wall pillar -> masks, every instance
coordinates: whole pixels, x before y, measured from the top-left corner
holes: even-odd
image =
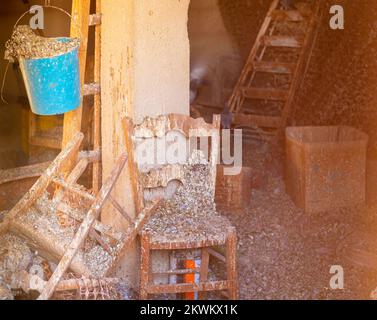
[[[189,0],[102,0],[101,88],[102,118],[102,156],[103,180],[108,177],[116,160],[125,149],[125,145],[121,119],[126,115],[139,122],[147,115],[153,116],[172,112],[189,114],[189,44],[187,28],[187,21]],[[129,174],[126,168],[118,181],[117,185],[112,194],[131,216],[135,214]],[[138,251],[136,242],[128,251],[125,256],[124,262],[117,272],[120,276],[128,278],[132,285],[137,285],[139,264]],[[124,230],[127,226],[126,220],[108,204],[104,209],[101,217],[104,223],[111,225],[120,230]]]

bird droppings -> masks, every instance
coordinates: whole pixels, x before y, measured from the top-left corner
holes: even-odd
[[[230,224],[228,220],[217,213],[213,199],[213,188],[210,176],[210,166],[202,164],[189,164],[184,166],[184,183],[179,186],[174,196],[170,199],[163,201],[144,229],[150,233],[153,242],[164,242],[197,241],[206,239],[220,242],[225,240],[226,229]]]
[[[72,50],[78,47],[80,43],[80,39],[74,38],[64,42],[57,38],[47,38],[39,36],[27,25],[20,25],[15,28],[11,37],[6,43],[5,59],[13,62],[19,58],[31,59],[40,58],[47,58],[63,54]]]

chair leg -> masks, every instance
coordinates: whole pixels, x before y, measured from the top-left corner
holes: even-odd
[[[202,282],[206,282],[208,279],[209,259],[209,254],[207,248],[202,248],[201,251],[201,261],[200,268],[199,281]],[[207,296],[207,293],[205,292],[199,292],[198,295],[199,300],[206,300]]]
[[[148,233],[143,233],[141,236],[141,262],[140,283],[140,300],[147,300],[148,298],[148,292],[150,268],[150,237]]]
[[[238,296],[237,272],[236,267],[236,259],[237,239],[236,232],[233,227],[228,236],[226,243],[226,256],[227,276],[227,280],[230,282],[230,286],[228,290],[229,294],[229,300],[237,300]]]

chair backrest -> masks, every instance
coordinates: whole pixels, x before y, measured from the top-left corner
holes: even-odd
[[[146,117],[142,123],[135,126],[130,118],[124,118],[124,126],[126,139],[126,143],[130,157],[129,161],[131,177],[136,205],[137,212],[143,207],[146,190],[151,190],[162,191],[155,193],[159,196],[163,197],[162,189],[170,193],[170,183],[173,183],[172,188],[176,187],[176,182],[179,181],[183,182],[184,176],[184,167],[194,150],[199,150],[197,147],[198,138],[200,139],[199,148],[202,144],[208,153],[204,155],[210,168],[210,175],[213,197],[214,199],[219,143],[220,115],[214,115],[212,124],[206,123],[202,118],[194,119],[188,116],[179,114],[168,114],[159,116],[155,118]],[[168,156],[175,158],[177,161],[171,161]],[[177,150],[181,147],[185,147],[185,150]],[[175,154],[172,150],[178,151]]]

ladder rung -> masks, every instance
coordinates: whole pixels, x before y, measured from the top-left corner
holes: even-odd
[[[289,91],[277,89],[255,88],[244,88],[243,90],[243,94],[245,98],[253,99],[266,100],[270,100],[285,101],[288,97]]]
[[[301,40],[291,36],[264,36],[263,40],[263,44],[266,46],[275,47],[282,47],[295,48],[299,48],[303,45]]]
[[[291,74],[295,71],[296,65],[297,64],[291,63],[278,62],[268,61],[257,61],[255,62],[254,63],[254,70],[258,72],[274,73],[285,74]]]
[[[248,126],[250,125],[259,127],[270,128],[277,128],[280,126],[281,122],[281,117],[275,116],[267,116],[255,115],[239,114],[235,116],[234,120],[234,124],[237,126]]]
[[[101,91],[100,84],[98,83],[90,83],[88,84],[84,84],[83,89],[83,95],[85,96],[99,94]]]
[[[89,17],[89,26],[96,26],[101,24],[101,19],[102,15],[100,14],[91,14]]]
[[[304,18],[298,10],[274,10],[271,14],[271,16],[272,20],[277,21],[282,21],[299,22],[304,20]]]

